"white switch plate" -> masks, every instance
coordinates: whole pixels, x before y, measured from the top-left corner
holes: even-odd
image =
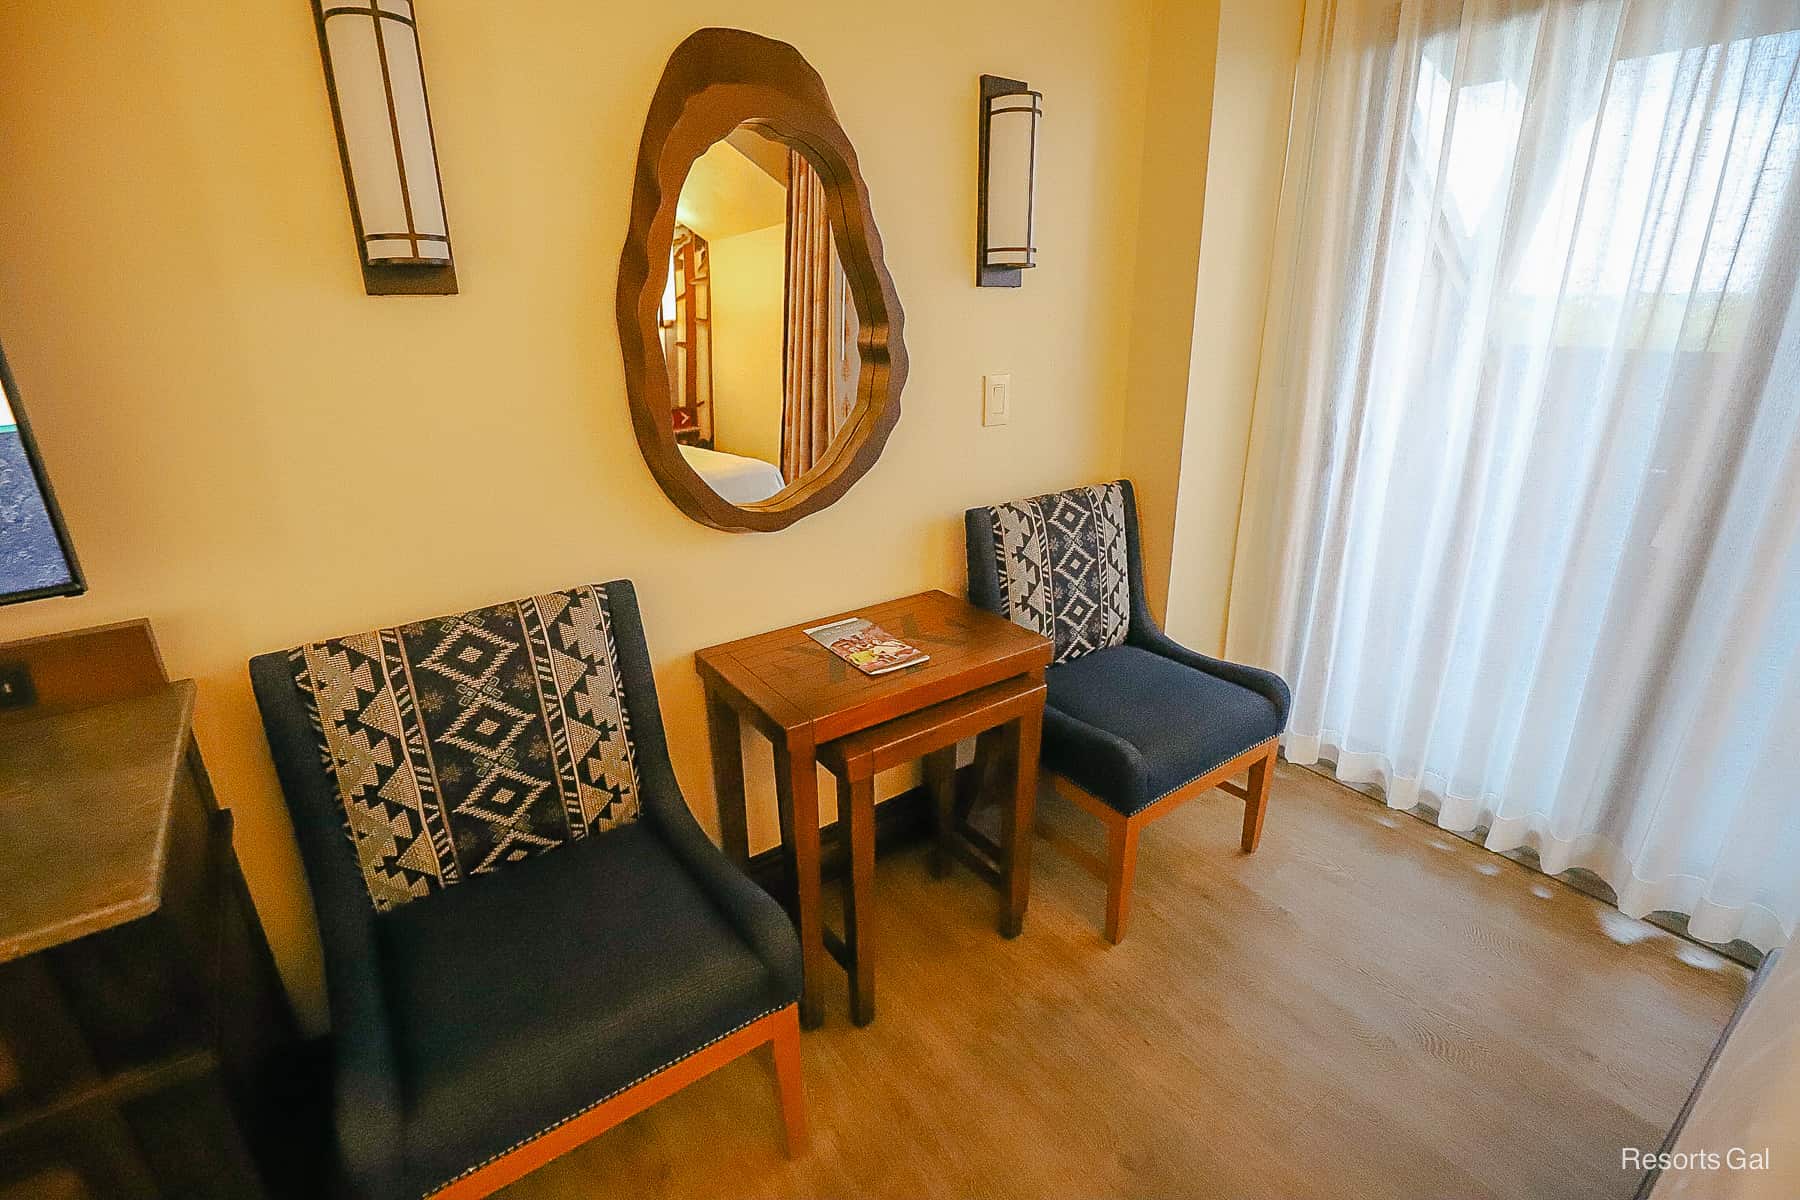
[[[1011,374],[994,374],[983,376],[984,394],[982,420],[983,426],[995,426],[1007,424],[1010,416]]]

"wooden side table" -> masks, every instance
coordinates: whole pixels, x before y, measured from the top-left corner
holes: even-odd
[[[1009,679],[1025,676],[1040,683],[1053,654],[1049,639],[940,591],[927,591],[698,651],[695,659],[705,689],[715,788],[724,851],[738,864],[748,863],[741,722],[758,729],[773,745],[783,844],[790,849],[796,880],[796,917],[803,951],[804,985],[799,1015],[809,1029],[822,1022],[822,987],[827,958],[821,927],[817,748],[825,743]],[[848,616],[861,616],[927,652],[930,662],[878,677],[867,677],[805,635],[805,628]]]

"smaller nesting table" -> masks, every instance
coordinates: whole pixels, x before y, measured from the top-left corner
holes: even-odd
[[[822,987],[828,953],[820,917],[820,855],[817,766],[827,756],[858,774],[882,770],[898,749],[876,749],[892,739],[926,752],[928,776],[941,814],[949,807],[955,744],[929,750],[924,728],[965,720],[953,704],[994,685],[1010,682],[1035,695],[1035,719],[1041,721],[1043,675],[1053,655],[1050,640],[941,591],[927,591],[701,650],[695,657],[706,695],[709,737],[723,849],[736,863],[748,863],[741,725],[748,724],[772,741],[782,836],[795,879],[795,916],[803,952],[802,1024],[812,1029],[822,1022]],[[805,635],[806,628],[850,616],[864,617],[929,654],[930,662],[881,676],[867,677]],[[960,738],[987,728],[983,748],[1007,752],[1020,764],[1006,825],[1017,821],[1017,797],[1035,786],[1036,724],[1025,734],[1021,717],[1002,727],[964,724]],[[1007,888],[1001,931],[1011,912],[1023,913],[1028,857],[1008,854],[1020,869],[997,871]],[[918,719],[918,728],[894,726],[869,742],[828,750],[826,745],[948,703],[952,706]],[[951,843],[950,821],[939,817],[940,856]],[[1031,830],[1009,830],[1009,840],[1027,847]],[[866,853],[872,871],[873,829],[869,821]],[[846,966],[857,961],[845,938]],[[861,833],[854,818],[845,828]],[[873,813],[872,785],[867,812]]]
[[[1010,679],[828,743],[819,749],[818,760],[838,778],[838,812],[847,832],[851,868],[844,885],[844,937],[838,940],[825,931],[826,946],[850,976],[852,1020],[866,1026],[874,1017],[874,967],[871,949],[874,858],[874,774],[916,759],[925,758],[936,819],[935,875],[945,875],[950,857],[959,858],[996,887],[1002,898],[999,928],[1003,938],[1019,935],[1028,898],[1030,855],[1045,685],[1029,675]],[[977,766],[985,781],[999,775],[1006,779],[1006,795],[1001,799],[1002,843],[994,844],[973,829],[959,828],[954,786],[956,749],[960,739],[977,735]]]

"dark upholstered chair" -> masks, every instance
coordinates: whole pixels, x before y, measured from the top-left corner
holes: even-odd
[[[1072,799],[1103,822],[1108,834],[1106,937],[1116,943],[1125,934],[1139,832],[1145,824],[1215,786],[1246,799],[1241,849],[1253,852],[1259,840],[1277,746],[1288,713],[1289,693],[1283,680],[1269,672],[1208,657],[1176,644],[1157,626],[1146,604],[1135,499],[1128,480],[967,511],[966,524],[970,601],[1051,637],[1055,645],[1043,727],[1041,759]],[[1247,769],[1247,786],[1226,782]]]
[[[720,853],[692,818],[672,773],[634,589],[620,580],[256,657],[249,669],[311,886],[323,941],[334,1041],[334,1116],[342,1191],[371,1199],[484,1196],[742,1053],[771,1042],[789,1151],[799,1153],[805,1134],[798,1047],[799,944],[785,913]]]

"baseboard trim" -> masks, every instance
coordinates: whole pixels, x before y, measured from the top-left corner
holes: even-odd
[[[920,785],[878,803],[875,808],[877,855],[888,853],[930,838],[934,830],[934,810],[927,787]],[[746,873],[764,889],[779,896],[786,885],[784,856],[779,845],[750,856]],[[835,821],[821,829],[821,875],[825,880],[841,878],[847,872],[847,851],[840,822]],[[971,794],[978,783],[973,765],[958,768],[956,785],[960,796]]]

